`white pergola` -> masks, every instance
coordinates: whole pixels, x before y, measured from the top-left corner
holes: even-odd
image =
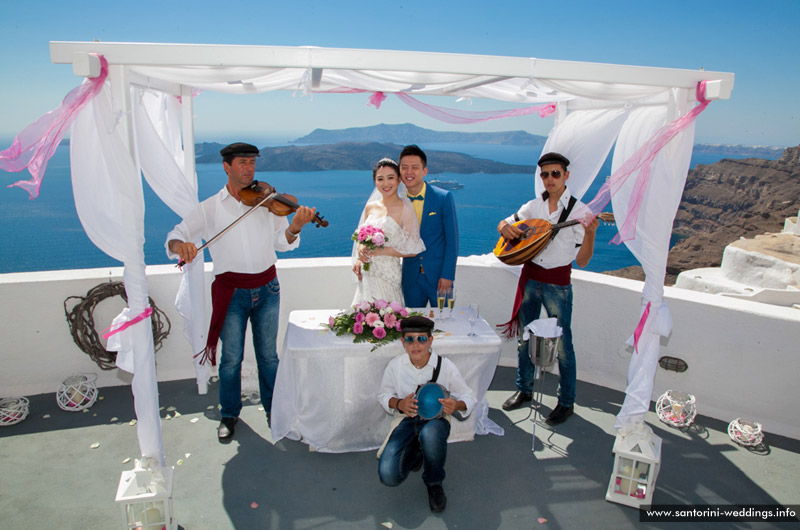
[[[570,191],[581,198],[614,145],[612,180],[621,172],[625,177],[614,181],[612,204],[619,225],[629,221],[635,225],[634,237],[626,242],[647,273],[642,300],[642,320],[636,332],[638,347],[630,368],[625,402],[618,418],[618,426],[640,422],[649,406],[659,346],[658,336],[670,333],[671,319],[663,301],[663,282],[671,229],[688,170],[694,136],[694,114],[697,84],[703,83],[705,100],[729,99],[735,76],[729,73],[548,60],[535,58],[396,51],[299,47],[92,42],[51,42],[51,58],[54,63],[72,63],[75,74],[93,79],[103,74],[101,56],[108,64],[108,75],[99,94],[80,113],[71,132],[72,175],[78,213],[90,239],[105,252],[124,263],[129,306],[118,319],[126,321],[145,311],[148,299],[143,256],[143,209],[141,173],[161,199],[182,217],[197,203],[192,97],[195,88],[240,95],[279,90],[352,93],[356,92],[494,99],[520,105],[555,103],[555,120],[544,150],[562,152],[572,160]],[[141,453],[164,465],[151,330],[150,325],[133,325],[114,337],[120,349],[118,364],[133,373]],[[205,339],[203,263],[197,262],[187,267],[178,308],[187,320],[185,331],[195,353],[203,348]],[[207,380],[207,368],[198,365],[198,382],[201,393]],[[643,151],[652,155],[637,165],[631,161],[643,160]]]

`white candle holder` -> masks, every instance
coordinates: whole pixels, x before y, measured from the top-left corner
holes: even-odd
[[[75,374],[64,380],[57,392],[57,402],[59,407],[63,410],[72,412],[82,410],[91,407],[96,401],[98,393],[95,382],[97,378],[97,374]]]
[[[656,481],[660,468],[660,461],[662,440],[653,433],[652,429],[642,422],[622,428],[617,435],[613,448],[614,457],[614,465],[605,500],[637,508],[651,505]]]
[[[26,418],[29,412],[29,400],[25,397],[13,397],[9,398],[4,398],[0,399],[0,426],[9,426],[20,422]]]
[[[174,468],[152,468],[149,459],[135,460],[135,465],[133,470],[122,472],[115,501],[121,506],[123,526],[123,530],[177,530],[178,527],[174,517],[172,495]]]
[[[671,426],[680,428],[688,426],[692,424],[697,413],[695,396],[690,394],[674,390],[667,390],[656,402],[656,411],[658,416],[661,421]]]
[[[733,441],[740,445],[748,447],[755,447],[762,443],[764,436],[761,424],[753,420],[749,420],[741,418],[737,418],[730,423],[727,430],[730,437]]]

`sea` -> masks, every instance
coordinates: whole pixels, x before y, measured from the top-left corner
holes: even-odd
[[[69,162],[69,146],[61,145],[48,165],[38,199],[30,200],[26,191],[16,187],[0,187],[0,273],[116,267],[123,265],[99,250],[87,237],[77,216],[72,191]],[[255,178],[269,183],[280,192],[295,196],[299,204],[314,207],[330,224],[318,229],[309,224],[303,231],[300,247],[292,251],[279,254],[279,258],[299,258],[349,256],[352,248],[351,236],[372,186],[371,171],[338,170],[306,172],[258,172]],[[429,173],[427,179],[455,180],[464,187],[452,191],[456,203],[459,232],[459,256],[491,253],[497,239],[496,225],[534,195],[531,174],[452,174],[434,175]],[[181,220],[155,194],[143,179],[145,202],[145,260],[148,265],[171,263],[164,250],[165,235]],[[540,149],[523,146],[506,146],[475,144],[425,144],[425,150],[447,150],[513,164],[534,165]],[[614,225],[601,225],[598,230],[593,258],[585,270],[600,272],[636,265],[637,261],[625,246],[609,243],[616,233]],[[204,199],[214,194],[224,185],[225,176],[220,163],[197,165],[199,196]],[[705,153],[695,153],[690,166],[713,163],[724,157]],[[27,172],[9,173],[0,171],[7,185],[30,177]],[[585,203],[594,196],[602,181],[600,177],[585,196]],[[600,175],[610,175],[610,158],[601,170]],[[5,147],[11,144],[9,140],[0,144]],[[261,146],[278,144],[256,143]]]

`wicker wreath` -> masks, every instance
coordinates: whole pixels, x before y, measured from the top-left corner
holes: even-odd
[[[85,297],[71,296],[64,300],[65,314],[74,342],[84,352],[103,370],[111,370],[115,368],[117,352],[108,351],[104,348],[96,331],[93,316],[93,312],[96,306],[105,299],[115,296],[121,296],[127,304],[127,297],[123,282],[106,282],[98,285],[88,291]],[[149,303],[153,311],[151,318],[155,352],[159,350],[163,341],[168,335],[171,328],[170,322],[165,313],[158,308],[151,297]],[[68,307],[71,300],[77,300],[71,308]]]

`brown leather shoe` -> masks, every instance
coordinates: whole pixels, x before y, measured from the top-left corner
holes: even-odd
[[[227,417],[223,417],[218,427],[218,441],[222,443],[227,443],[232,439],[235,429],[235,425],[239,418]]]
[[[574,406],[564,407],[559,404],[550,414],[547,418],[546,421],[547,424],[552,426],[562,424],[573,414],[574,410]]]
[[[429,499],[429,504],[431,511],[437,513],[443,511],[446,506],[447,500],[445,493],[441,485],[434,485],[432,486],[427,486]]]
[[[504,410],[509,411],[517,409],[521,407],[526,403],[532,401],[532,394],[528,393],[524,393],[520,391],[517,391],[503,403],[502,408]]]

